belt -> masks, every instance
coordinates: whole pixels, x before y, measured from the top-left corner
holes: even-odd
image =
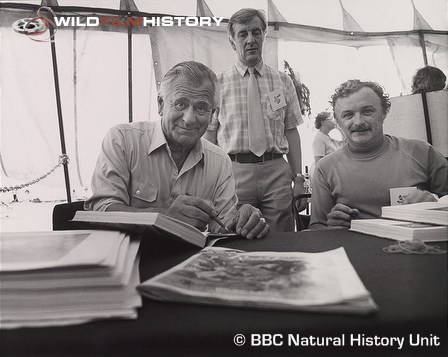
[[[283,154],[275,153],[266,153],[260,157],[259,157],[252,153],[245,153],[243,154],[228,154],[231,160],[234,161],[241,163],[257,163],[276,159],[284,157],[283,156]]]

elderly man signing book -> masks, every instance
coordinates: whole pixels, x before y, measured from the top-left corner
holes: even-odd
[[[226,230],[217,222],[221,221],[228,228],[249,239],[261,238],[267,234],[269,228],[259,210],[247,204],[236,209],[237,200],[231,162],[227,155],[218,147],[201,138],[208,126],[216,107],[217,100],[216,95],[217,77],[209,68],[200,63],[191,61],[178,64],[168,71],[163,79],[157,100],[161,120],[139,122],[118,125],[112,128],[104,139],[92,180],[93,196],[86,201],[85,208],[89,210],[112,211],[158,212],[183,221],[201,230],[207,226],[212,233]]]

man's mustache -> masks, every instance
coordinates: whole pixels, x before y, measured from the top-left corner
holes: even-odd
[[[370,130],[370,126],[367,124],[363,123],[358,125],[356,124],[353,125],[350,130],[351,132],[366,131]]]

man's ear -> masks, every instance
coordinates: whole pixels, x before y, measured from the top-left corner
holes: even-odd
[[[164,102],[162,97],[160,96],[162,95],[158,95],[157,99],[158,107],[158,112],[161,117],[163,114],[163,108]]]
[[[228,39],[231,46],[234,51],[236,51],[236,46],[234,41],[232,37],[230,36],[229,35]]]

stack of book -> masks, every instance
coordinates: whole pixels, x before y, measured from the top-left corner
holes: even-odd
[[[448,203],[442,202],[423,202],[411,204],[403,205],[398,205],[382,207],[382,219],[352,220],[350,230],[390,239],[399,240],[419,240],[427,242],[448,240]]]
[[[100,318],[119,318],[136,319],[137,309],[142,303],[136,288],[140,281],[138,267],[138,253],[139,241],[132,239],[126,234],[115,231],[100,231],[77,230],[71,231],[12,233],[3,233],[0,239],[0,328],[13,328],[29,326],[47,326],[77,324]]]

